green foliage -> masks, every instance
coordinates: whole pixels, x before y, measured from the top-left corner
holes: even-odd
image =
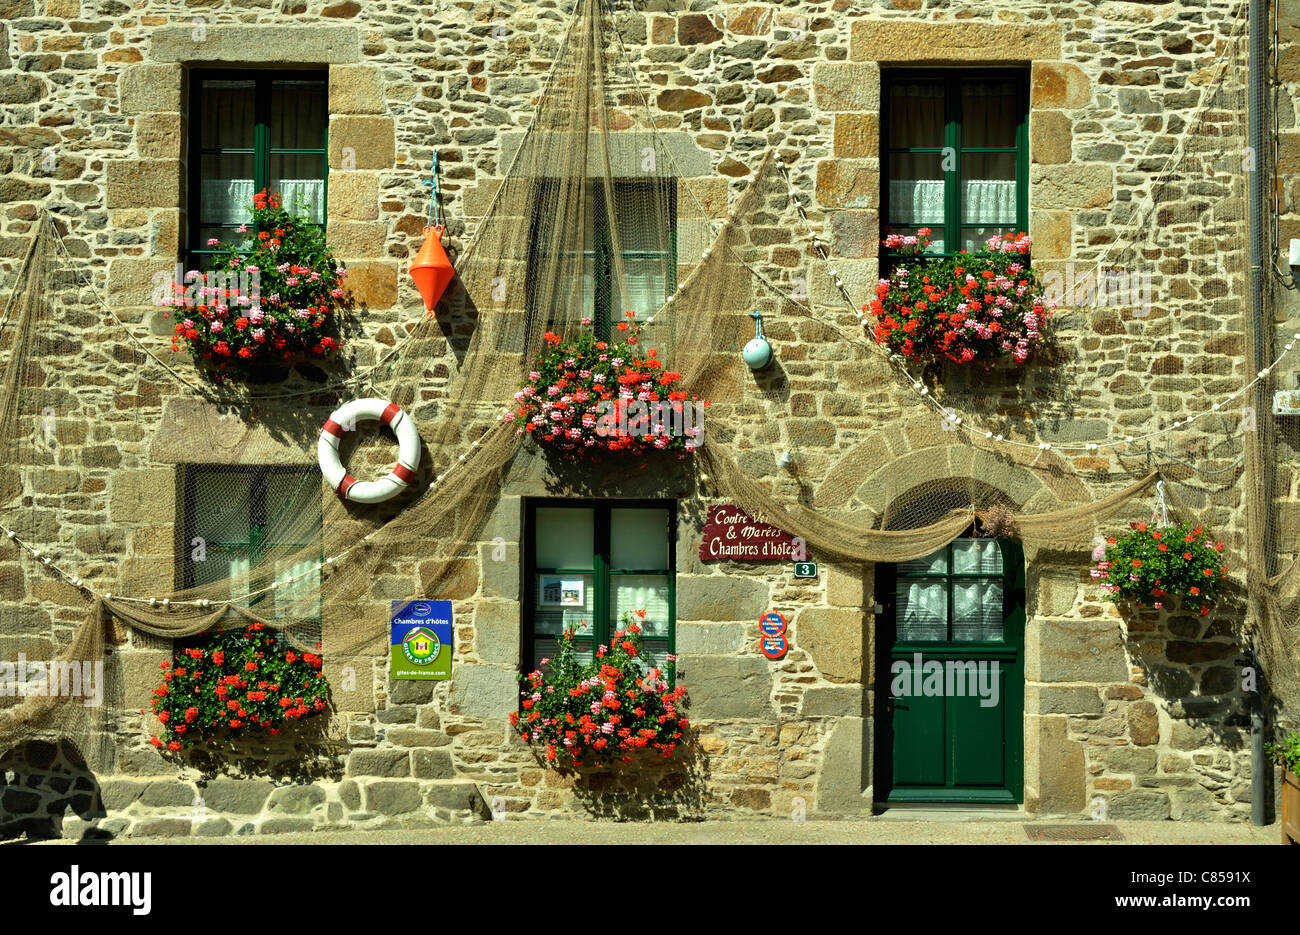
[[[202,641],[202,646],[175,649],[172,662],[162,661],[164,683],[154,690],[153,709],[164,725],[163,738],[153,737],[150,743],[174,751],[221,737],[233,737],[264,731],[277,735],[282,724],[316,716],[327,708],[331,690],[321,670],[323,661],[318,654],[298,652],[258,621],[244,628],[219,632]]]
[[[1290,732],[1285,736],[1280,744],[1276,744],[1269,742],[1265,742],[1265,754],[1293,774],[1300,774],[1300,733]]]

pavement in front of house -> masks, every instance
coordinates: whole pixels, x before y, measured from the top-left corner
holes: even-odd
[[[932,819],[915,820],[890,816],[856,821],[710,821],[694,823],[662,822],[618,822],[567,820],[513,820],[441,825],[409,830],[327,830],[250,836],[117,838],[108,844],[209,844],[220,845],[277,844],[358,844],[362,845],[445,844],[893,844],[1012,844],[1062,847],[1080,842],[1031,842],[1025,828],[1070,826],[1086,831],[1096,827],[1088,821],[1041,820],[1027,823],[1023,818],[971,820]],[[1116,821],[1104,823],[1118,828],[1123,840],[1086,842],[1088,846],[1169,845],[1279,844],[1279,825],[1258,827],[1242,824],[1165,821]],[[76,844],[71,840],[51,840],[41,844]]]

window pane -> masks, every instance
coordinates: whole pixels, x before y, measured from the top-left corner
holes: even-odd
[[[593,574],[559,575],[542,573],[536,576],[536,594],[533,627],[534,633],[558,637],[567,629],[573,629],[580,637],[594,634],[595,579]]]
[[[918,574],[944,574],[948,573],[947,556],[947,548],[945,547],[925,557],[898,564],[898,573],[911,575]]]
[[[273,80],[271,92],[270,144],[273,149],[323,149],[328,112],[326,83],[322,80]]]
[[[611,512],[611,523],[612,567],[617,569],[658,570],[668,570],[668,513],[667,509],[613,508]]]
[[[968,81],[962,85],[962,147],[1011,147],[1017,144],[1017,132],[1021,119],[1016,81],[1004,80]]]
[[[947,637],[947,583],[941,579],[922,579],[918,580],[898,580],[896,586],[897,621],[898,639],[906,641],[944,641]]]
[[[305,546],[318,545],[322,510],[322,496],[319,472],[270,472],[266,480],[265,527],[265,538],[267,542],[288,546]]]
[[[536,565],[540,568],[592,569],[594,549],[594,510],[590,508],[537,508],[535,516],[535,533]]]
[[[201,123],[201,149],[253,149],[256,121],[256,105],[255,82],[251,80],[231,80],[203,79],[200,101],[201,113],[197,115]]]
[[[625,295],[618,312],[630,310],[637,312],[638,318],[643,320],[661,306],[669,294],[669,265],[666,256],[653,258],[623,258],[623,267]]]
[[[1001,580],[979,580],[965,581],[958,579],[953,581],[953,640],[1001,640],[1003,636],[1003,585]]]
[[[670,247],[670,235],[675,219],[669,212],[672,198],[665,187],[641,184],[615,183],[613,219],[618,226],[618,248],[625,253],[638,251],[653,252],[667,252]],[[597,187],[597,193],[603,190]]]
[[[916,226],[941,225],[945,218],[945,186],[942,165],[943,156],[939,154],[896,154],[889,156],[889,196],[888,224],[892,229],[895,225]]]
[[[937,81],[915,81],[892,83],[890,90],[890,120],[888,141],[890,147],[906,148],[923,147],[942,147],[944,143],[944,93],[942,83]]]
[[[271,155],[270,160],[271,177],[270,189],[281,194],[285,208],[292,213],[307,216],[315,223],[324,223],[325,215],[325,157],[320,155]]]
[[[668,639],[645,639],[642,646],[647,661],[663,670],[668,664],[666,657],[669,651]],[[649,666],[642,665],[643,672]]]
[[[625,611],[632,615],[632,621],[640,625],[646,637],[669,637],[669,581],[667,575],[612,575],[611,580],[612,597],[610,603],[611,614],[610,619],[611,631],[622,625],[622,616]],[[638,618],[634,613],[638,610],[646,610],[645,619]]]
[[[254,192],[254,157],[250,154],[206,154],[201,158],[200,223],[204,225],[238,225],[251,222],[250,209]]]
[[[968,154],[963,157],[962,166],[963,179],[961,193],[963,223],[975,225],[1014,225],[1016,221],[1016,156],[1013,152],[1012,153]]]
[[[953,572],[958,573],[976,573],[1001,574],[1003,569],[1002,563],[1001,550],[996,541],[992,539],[959,539],[952,542],[953,558]]]

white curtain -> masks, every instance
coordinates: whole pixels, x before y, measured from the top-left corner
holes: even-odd
[[[623,612],[633,613],[640,608],[646,610],[645,619],[633,618],[643,629],[643,635],[648,638],[666,638],[669,634],[668,607],[668,588],[666,576],[652,575],[611,575],[613,598],[611,628],[621,625]]]
[[[898,623],[898,639],[913,641],[945,641],[947,637],[947,591],[946,582],[924,580],[900,581],[896,592]]]
[[[1001,580],[966,580],[956,579],[953,583],[953,640],[1000,640],[1002,636],[1003,587]]]
[[[944,224],[944,181],[927,180],[890,180],[890,220],[892,224],[910,227]],[[1014,180],[969,180],[962,183],[962,211],[963,223],[975,226],[991,226],[1014,225],[1016,221],[1016,184]]]
[[[253,179],[205,179],[202,183],[202,213],[205,223],[215,225],[236,225],[249,222],[251,218],[249,211],[255,191]],[[323,179],[282,179],[273,186],[283,197],[283,204],[292,212],[298,213],[300,200],[305,206],[307,214],[314,222],[323,223],[325,215],[325,184]]]

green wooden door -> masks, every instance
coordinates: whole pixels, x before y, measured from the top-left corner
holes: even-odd
[[[875,765],[875,799],[885,802],[1020,803],[1023,799],[1023,659],[1025,574],[1022,548],[1013,541],[963,537],[925,558],[901,564],[877,566],[876,666],[877,734]]]

